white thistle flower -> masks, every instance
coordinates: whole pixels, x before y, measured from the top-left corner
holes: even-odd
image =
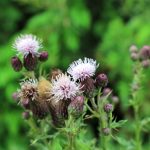
[[[38,55],[38,53],[39,55],[38,50],[42,47],[41,42],[38,38],[37,40],[37,37],[31,34],[24,34],[26,35],[22,35],[17,38],[13,45],[13,49],[14,48],[17,50],[19,54],[23,54],[23,56],[25,56],[29,54],[30,53],[34,55]]]
[[[78,59],[78,60],[73,62],[69,67],[67,71],[73,78],[75,81],[79,79],[81,81],[85,80],[87,77],[90,77],[94,75],[96,70],[99,65],[100,64],[97,64],[95,60],[88,58],[84,58],[84,60]]]
[[[68,74],[58,74],[60,75],[56,76],[56,79],[52,79],[52,83],[50,91],[52,96],[52,99],[56,101],[56,102],[60,100],[62,100],[65,99],[63,100],[71,99],[76,96],[76,95],[80,93],[80,87],[75,81],[71,80],[71,77],[69,76],[66,75]]]

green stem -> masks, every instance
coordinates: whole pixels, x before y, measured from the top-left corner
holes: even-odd
[[[100,145],[101,143],[100,147],[101,146],[103,150],[107,150],[108,145],[107,144],[107,135],[106,137],[103,133],[103,128],[107,128],[106,127],[105,119],[101,118],[100,117],[99,122],[100,126],[99,124],[100,128]]]
[[[134,106],[135,120],[135,126],[136,124],[135,130],[135,134],[136,146],[136,150],[141,150],[142,149],[141,146],[141,137],[140,139],[141,133],[141,128],[139,114],[139,108],[137,105],[135,108]]]
[[[74,123],[74,117],[73,119],[72,115],[69,115],[68,121],[67,122],[66,127],[68,130],[66,134],[67,134],[68,142],[68,150],[75,150],[75,134],[73,130],[75,128]]]
[[[68,137],[69,145],[68,150],[74,150],[75,146],[75,141],[74,143],[75,138],[74,140],[74,135],[70,133],[69,132]]]
[[[132,94],[133,99],[132,102],[133,100],[132,106],[133,104],[134,113],[135,125],[134,129],[135,137],[135,149],[138,150],[142,150],[141,137],[141,126],[140,117],[139,108],[141,105],[141,103],[138,96],[139,90],[140,89],[136,90],[133,89]],[[134,75],[133,84],[138,84],[136,85],[141,86],[141,82],[143,75],[143,69],[140,63],[136,63],[138,64],[135,64],[135,68],[136,72]]]

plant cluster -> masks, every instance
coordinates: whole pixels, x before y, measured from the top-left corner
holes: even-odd
[[[40,69],[40,63],[48,59],[48,53],[45,51],[40,52],[42,45],[41,40],[37,39],[37,37],[32,35],[21,35],[15,42],[13,46],[18,52],[17,56],[12,57],[11,63],[13,68],[16,72],[22,71],[24,77],[20,83],[20,89],[13,93],[13,97],[24,109],[23,118],[27,120],[31,130],[30,135],[32,139],[31,143],[38,148],[57,150],[59,149],[72,150],[76,150],[82,147],[81,149],[95,149],[99,148],[104,150],[108,149],[113,138],[113,131],[123,125],[127,120],[121,120],[117,123],[112,114],[115,105],[118,101],[118,98],[112,94],[112,90],[110,88],[106,87],[108,83],[108,79],[107,74],[101,73],[95,76],[96,70],[100,65],[94,60],[90,58],[79,59],[71,63],[65,73],[59,69],[54,69],[47,75],[38,72]],[[91,120],[95,118],[98,122],[98,138],[86,139],[88,132],[87,120]],[[23,66],[25,70],[22,70]]]

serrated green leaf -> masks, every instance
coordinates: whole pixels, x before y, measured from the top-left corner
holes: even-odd
[[[121,120],[117,122],[115,121],[114,120],[111,124],[111,128],[118,128],[123,126],[127,121],[128,120]]]

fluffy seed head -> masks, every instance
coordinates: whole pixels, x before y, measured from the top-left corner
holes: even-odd
[[[24,34],[26,35],[22,35],[17,38],[13,45],[13,49],[14,47],[18,52],[18,53],[23,55],[24,56],[25,56],[30,53],[36,55],[38,55],[38,50],[42,47],[41,42],[38,38],[37,40],[37,37],[31,34]]]
[[[94,75],[96,70],[99,65],[97,64],[95,60],[88,58],[84,58],[84,60],[79,59],[79,60],[73,62],[69,67],[67,71],[74,79],[75,81],[79,79],[81,81],[85,80],[87,77],[90,77]]]
[[[79,93],[80,93],[80,87],[75,81],[71,80],[71,77],[69,76],[66,75],[68,74],[58,74],[60,75],[56,76],[56,79],[52,79],[52,83],[50,92],[52,96],[52,97],[56,102],[60,100],[65,100],[70,99],[74,97]]]

